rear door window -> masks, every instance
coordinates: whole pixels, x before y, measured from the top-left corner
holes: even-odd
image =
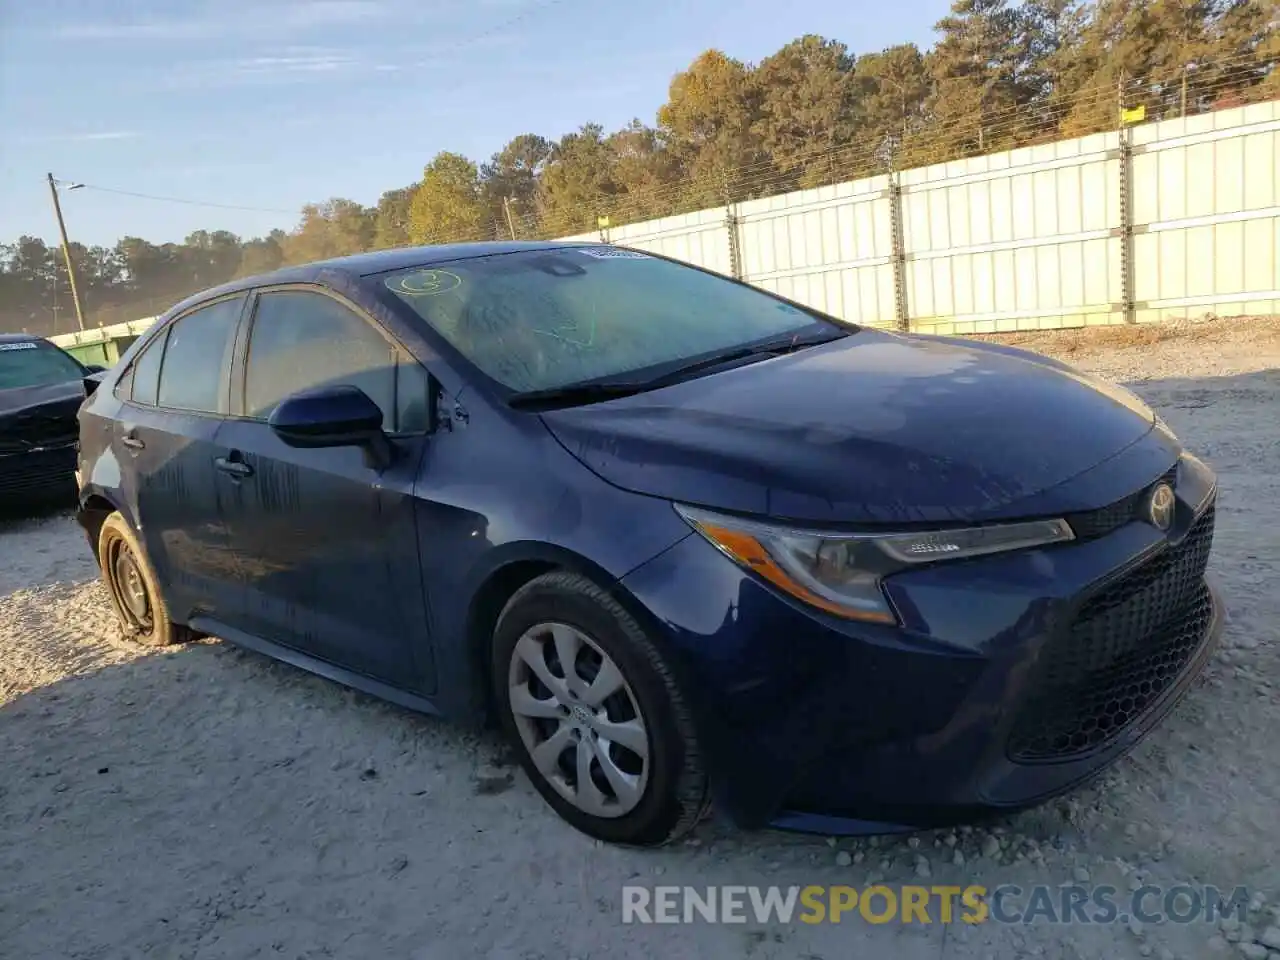
[[[243,296],[220,301],[186,314],[170,326],[160,372],[157,405],[165,408],[202,413],[221,413],[223,386],[228,382],[230,364],[236,332],[243,304]]]

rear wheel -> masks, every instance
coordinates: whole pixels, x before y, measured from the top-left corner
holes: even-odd
[[[511,598],[500,616],[493,643],[494,692],[503,723],[517,747],[524,768],[543,797],[566,821],[585,833],[609,842],[649,846],[671,841],[691,829],[707,809],[707,784],[689,711],[667,665],[640,625],[615,599],[584,576],[557,571],[534,579]]]
[[[97,553],[103,579],[125,636],[139,643],[151,646],[162,646],[194,639],[194,634],[186,627],[172,622],[163,601],[154,572],[135,534],[119,512],[113,512],[105,519],[99,532]]]

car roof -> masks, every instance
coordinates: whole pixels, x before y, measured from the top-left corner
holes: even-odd
[[[44,338],[35,335],[22,333],[0,333],[0,343],[42,342]]]
[[[202,301],[266,285],[315,281],[323,274],[337,272],[345,274],[351,279],[401,269],[486,256],[551,249],[581,247],[591,242],[535,241],[490,241],[409,247],[363,253],[283,268],[273,272],[239,279],[193,295],[167,311],[167,315],[180,312]]]

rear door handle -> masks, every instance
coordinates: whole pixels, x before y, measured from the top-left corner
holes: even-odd
[[[216,468],[221,471],[237,478],[246,478],[252,476],[254,471],[252,467],[242,461],[229,459],[224,457],[217,457],[214,462]]]
[[[124,435],[121,442],[127,448],[134,450],[141,450],[145,448],[145,443],[131,432]]]

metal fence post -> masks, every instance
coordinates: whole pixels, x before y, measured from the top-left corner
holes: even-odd
[[[725,208],[725,226],[727,239],[730,269],[730,275],[735,279],[744,280],[740,231],[740,219],[737,214],[728,176],[722,173],[722,189]]]
[[[891,261],[893,276],[895,304],[895,321],[898,329],[905,332],[910,330],[910,318],[907,291],[906,256],[902,210],[900,174],[896,169],[889,173],[890,183],[887,193],[890,207],[891,243],[892,244]]]
[[[742,239],[739,235],[739,227],[740,221],[737,215],[737,207],[733,202],[733,192],[730,186],[730,174],[722,168],[721,173],[721,196],[724,201],[724,238],[728,244],[728,273],[734,280],[742,280]]]
[[[1133,239],[1134,235],[1132,191],[1133,182],[1131,129],[1126,114],[1126,75],[1122,70],[1117,83],[1118,142],[1119,204],[1120,225],[1117,231],[1120,244],[1121,316],[1124,323],[1129,324],[1136,322],[1136,299]]]
[[[1134,231],[1132,194],[1133,178],[1132,165],[1133,153],[1129,128],[1126,124],[1119,130],[1119,162],[1120,192],[1119,196],[1120,236],[1121,311],[1123,322],[1129,324],[1136,322],[1136,280],[1134,270]]]
[[[740,280],[744,279],[744,274],[741,249],[740,224],[740,218],[736,215],[734,204],[726,205],[725,227],[727,234],[728,248],[731,277]]]

